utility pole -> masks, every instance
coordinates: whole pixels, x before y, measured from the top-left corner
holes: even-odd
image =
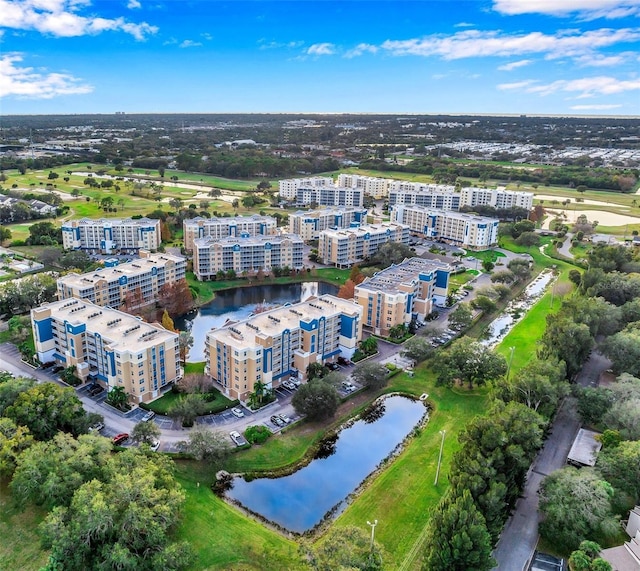
[[[444,442],[446,431],[447,430],[441,430],[440,433],[442,437],[438,461],[436,476],[434,484],[435,485],[437,486],[438,482],[441,463],[443,451]]]
[[[371,527],[371,537],[370,548],[371,552],[373,552],[374,546],[374,542],[375,528],[378,523],[377,519],[372,523],[368,521],[367,520],[367,524]]]

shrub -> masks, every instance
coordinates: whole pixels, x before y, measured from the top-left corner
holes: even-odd
[[[250,426],[245,430],[244,434],[247,441],[253,444],[263,444],[271,435],[271,433],[267,427],[263,425],[259,425],[257,426]]]

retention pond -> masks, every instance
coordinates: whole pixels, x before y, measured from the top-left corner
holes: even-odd
[[[378,402],[372,410],[333,437],[325,440],[314,460],[292,474],[277,478],[263,478],[247,481],[241,476],[234,478],[232,487],[225,495],[238,504],[289,531],[303,533],[314,528],[326,518],[340,513],[346,506],[347,499],[382,462],[395,452],[428,411],[423,403],[401,396],[392,396]]]

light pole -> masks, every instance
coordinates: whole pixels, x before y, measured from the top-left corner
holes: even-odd
[[[515,349],[515,346],[511,346],[513,347],[510,347],[510,356],[508,364],[507,374],[506,376],[507,380],[509,379],[511,367]]]
[[[370,548],[373,553],[374,545],[374,540],[375,528],[378,523],[377,519],[372,523],[368,521],[367,520],[367,524],[371,527],[371,539]]]
[[[440,470],[443,451],[444,442],[446,431],[447,430],[441,430],[440,433],[442,437],[441,439],[441,443],[439,455],[436,475],[434,485],[436,485],[437,487],[439,476],[439,472]]]

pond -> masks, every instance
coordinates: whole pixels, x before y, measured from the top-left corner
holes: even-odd
[[[316,295],[331,294],[337,294],[338,286],[322,282],[306,282],[302,283],[264,285],[253,286],[220,291],[212,301],[196,310],[180,317],[175,320],[175,326],[181,330],[190,330],[195,341],[187,356],[187,362],[200,362],[204,360],[204,354],[206,335],[211,329],[223,326],[227,320],[236,321],[246,319],[260,306],[276,306],[300,301],[303,294],[312,293]]]
[[[289,531],[302,533],[315,527],[329,514],[336,514],[346,507],[346,499],[380,464],[383,460],[391,455],[428,411],[422,402],[399,396],[391,396],[379,402],[378,410],[341,431],[335,440],[328,440],[312,462],[291,475],[275,478],[261,478],[247,482],[241,477],[234,478],[232,488],[226,493],[227,497],[239,502],[242,506]]]

